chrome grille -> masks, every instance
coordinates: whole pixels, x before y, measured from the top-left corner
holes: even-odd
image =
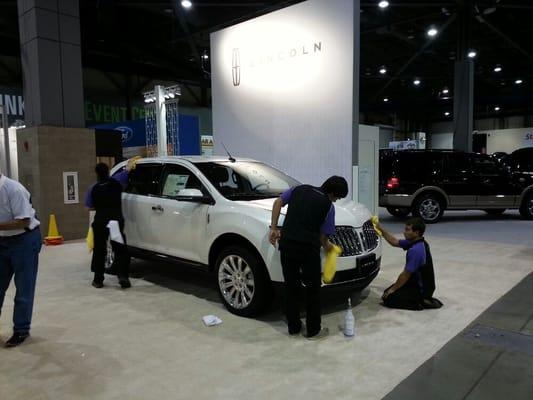
[[[343,250],[340,257],[356,256],[372,250],[376,248],[378,244],[378,237],[373,228],[371,221],[367,221],[363,225],[362,229],[357,229],[350,226],[336,226],[336,231],[335,235],[331,235],[329,239],[332,243],[340,246]]]

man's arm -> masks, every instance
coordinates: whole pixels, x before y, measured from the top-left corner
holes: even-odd
[[[398,277],[396,281],[383,295],[383,299],[387,298],[390,294],[397,290],[407,283],[411,275],[411,273],[406,270],[403,270]]]
[[[26,228],[29,227],[30,223],[30,218],[26,218],[22,219],[15,219],[7,221],[0,223],[0,230],[21,230]]]
[[[273,205],[271,217],[271,223],[269,235],[269,239],[270,243],[274,246],[281,236],[280,231],[278,228],[278,222],[280,213],[283,206],[283,201],[281,197],[278,197],[275,201]]]
[[[377,227],[380,231],[381,229],[382,234],[385,239],[391,246],[396,247],[400,247],[399,243],[399,239],[398,239],[386,230],[383,227],[379,222],[377,225]]]
[[[320,236],[320,241],[322,246],[326,252],[328,252],[332,249],[333,245],[325,234],[321,233]]]

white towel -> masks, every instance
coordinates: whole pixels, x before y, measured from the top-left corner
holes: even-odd
[[[107,226],[109,230],[110,234],[110,240],[117,242],[117,243],[124,244],[124,240],[121,233],[118,221],[114,220],[110,220]]]
[[[202,317],[203,321],[206,326],[212,326],[217,325],[222,323],[222,320],[218,317],[214,315],[207,315]]]

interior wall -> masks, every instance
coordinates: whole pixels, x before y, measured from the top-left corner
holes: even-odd
[[[310,0],[211,34],[214,149],[214,154],[224,154],[223,143],[234,156],[255,158],[273,165],[303,182],[319,185],[332,174],[352,177],[353,81],[353,51],[354,0]]]

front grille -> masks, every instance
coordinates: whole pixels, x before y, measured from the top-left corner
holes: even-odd
[[[356,256],[372,250],[376,248],[378,244],[378,237],[373,228],[371,221],[368,221],[364,223],[363,227],[358,229],[350,226],[336,226],[336,233],[328,238],[332,243],[339,246],[344,250],[339,257],[345,257]]]

